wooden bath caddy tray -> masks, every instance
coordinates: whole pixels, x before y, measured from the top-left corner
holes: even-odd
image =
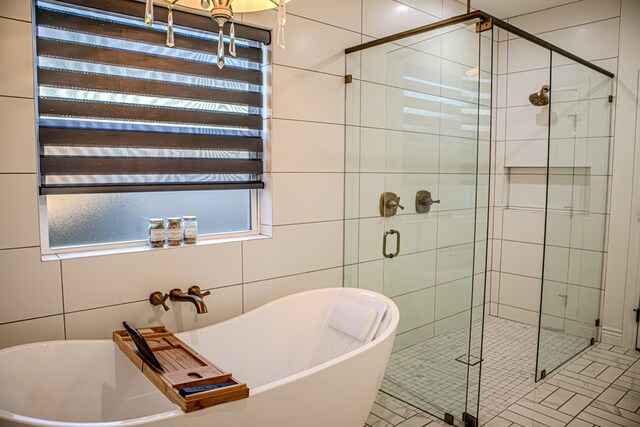
[[[247,385],[234,379],[231,373],[225,372],[192,349],[164,327],[159,327],[150,327],[138,329],[162,366],[165,372],[156,372],[142,360],[133,341],[126,330],[118,330],[113,332],[113,339],[122,352],[135,364],[151,382],[173,402],[180,406],[184,412],[190,412],[219,404],[249,397],[249,389]],[[180,394],[180,390],[184,388],[228,383],[229,381],[236,384],[212,390],[189,394],[184,397]]]

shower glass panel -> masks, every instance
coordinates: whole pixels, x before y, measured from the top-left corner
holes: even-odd
[[[558,54],[551,53],[551,84],[549,111],[549,126],[545,244],[536,379],[542,378],[597,340],[603,278],[603,271],[608,213],[608,190],[610,178],[611,104],[608,97],[612,94],[613,80],[606,76]]]
[[[345,238],[345,285],[367,288],[384,293],[396,302],[401,314],[394,350],[380,390],[442,419],[451,414],[455,425],[464,425],[465,413],[477,419],[482,337],[486,262],[490,139],[492,31],[478,34],[475,21],[453,26],[370,48],[347,55],[347,73],[354,77],[347,87]]]

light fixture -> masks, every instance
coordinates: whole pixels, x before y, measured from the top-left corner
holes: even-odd
[[[230,22],[229,45],[229,54],[236,57],[234,18],[234,13],[248,13],[278,8],[278,18],[277,41],[278,45],[285,49],[284,28],[286,21],[286,5],[290,0],[163,0],[167,5],[168,9],[167,28],[167,39],[166,43],[168,47],[174,47],[173,11],[173,7],[178,3],[186,7],[210,12],[211,18],[217,23],[218,29],[217,64],[220,69],[224,68],[225,58],[223,27],[226,23]],[[147,25],[152,26],[154,21],[153,10],[154,0],[146,0],[145,14],[144,18]]]

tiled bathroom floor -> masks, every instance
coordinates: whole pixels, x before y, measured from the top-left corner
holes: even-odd
[[[485,331],[485,358],[482,377],[480,420],[482,426],[496,427],[521,426],[527,427],[537,425],[553,427],[569,425],[573,427],[593,426],[612,427],[640,426],[640,353],[601,344],[589,349],[576,359],[537,384],[533,380],[535,360],[535,338],[532,351],[524,342],[533,328],[529,326],[489,317],[488,321],[494,323]],[[382,427],[389,426],[415,427],[443,425],[442,421],[401,401],[408,401],[406,393],[400,400],[380,391],[366,425]],[[508,336],[502,337],[495,334],[509,324]],[[520,346],[509,345],[515,338],[520,337],[523,341]],[[516,357],[509,362],[509,355],[514,356],[514,349]]]

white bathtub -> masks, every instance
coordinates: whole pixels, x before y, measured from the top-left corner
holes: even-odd
[[[185,414],[161,394],[110,340],[57,341],[24,345],[0,351],[0,426],[32,425],[39,426],[127,426],[150,425],[158,426],[279,427],[362,427],[371,408],[389,358],[399,319],[398,309],[390,299],[373,292],[348,288],[332,288],[300,293],[282,298],[243,315],[213,326],[177,334],[197,351],[250,386],[251,393],[249,398]],[[387,303],[387,320],[381,325],[374,340],[364,345],[328,326],[327,319],[337,296],[376,304]]]

